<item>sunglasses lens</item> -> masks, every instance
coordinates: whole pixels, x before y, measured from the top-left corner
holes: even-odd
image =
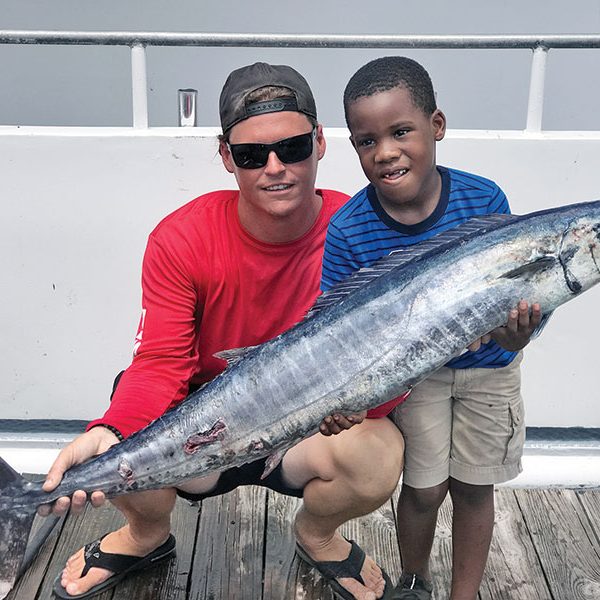
[[[255,169],[263,167],[267,164],[269,153],[274,151],[281,162],[288,164],[302,161],[306,159],[311,155],[313,148],[313,131],[308,133],[284,139],[272,144],[233,144],[229,146],[234,162],[239,168],[248,169]]]
[[[293,163],[302,161],[306,159],[311,155],[313,147],[313,137],[311,133],[285,139],[280,141],[275,151],[279,159],[284,163]]]
[[[254,169],[262,167],[267,163],[268,155],[268,150],[265,149],[264,145],[258,144],[238,144],[230,146],[233,159],[235,163],[239,168],[248,169]]]

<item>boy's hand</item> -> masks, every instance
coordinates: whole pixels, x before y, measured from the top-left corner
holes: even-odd
[[[528,302],[524,300],[520,300],[517,308],[510,311],[508,321],[506,326],[498,328],[491,332],[491,336],[503,349],[511,351],[518,351],[525,347],[530,340],[532,334],[539,325],[542,317],[541,307],[539,303],[535,303],[531,305],[531,315],[530,312]]]
[[[480,346],[488,343],[492,338],[504,349],[510,351],[518,351],[525,347],[529,341],[533,332],[540,324],[542,315],[540,306],[537,302],[532,305],[530,314],[528,302],[521,299],[517,308],[510,311],[506,325],[498,328],[476,340],[467,347],[469,351],[474,352],[478,350]]]
[[[51,492],[59,485],[65,472],[74,465],[80,464],[95,456],[103,453],[119,441],[115,434],[103,427],[98,426],[91,429],[78,437],[61,451],[49,471],[43,486],[44,491]],[[74,513],[82,512],[87,499],[86,491],[78,490],[70,498],[66,496],[59,498],[52,504],[41,505],[38,509],[38,514],[45,517],[51,513],[62,515],[71,507]],[[98,507],[104,503],[105,495],[101,492],[93,492],[90,499],[93,506]]]
[[[324,418],[319,427],[320,432],[324,435],[329,436],[338,434],[343,431],[349,429],[354,425],[362,423],[366,416],[367,412],[366,410],[356,414],[346,416],[338,414],[331,415]]]

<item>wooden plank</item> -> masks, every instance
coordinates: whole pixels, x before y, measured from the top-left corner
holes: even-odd
[[[199,514],[199,508],[178,497],[172,516],[172,532],[176,539],[177,545],[177,556],[176,560],[169,561],[134,576],[126,578],[115,590],[112,600],[186,600],[188,579],[191,569],[197,530]]]
[[[500,488],[495,491],[496,510],[494,531],[488,560],[480,591],[480,600],[534,600],[547,599],[552,597],[547,585],[543,571],[537,561],[536,553],[524,520],[516,500],[514,490],[507,488]]]
[[[600,490],[595,489],[593,490],[581,490],[577,492],[577,497],[583,507],[588,520],[588,527],[586,527],[590,541],[595,548],[596,554],[600,555]]]
[[[52,532],[43,545],[38,555],[30,566],[7,597],[7,600],[16,600],[30,598],[35,598],[38,590],[46,573],[47,566],[56,546],[63,525],[63,521],[59,521]],[[44,518],[36,516],[29,537],[29,541],[33,538],[44,522]]]
[[[245,486],[225,495],[208,499],[202,502],[197,541],[192,567],[189,595],[189,600],[227,599],[246,600],[259,600],[262,594],[262,567],[266,497],[266,489],[253,486]]]
[[[589,525],[574,491],[562,489],[542,490],[525,490],[516,490],[516,497],[529,530],[550,590],[554,600],[597,600],[600,596],[600,560],[585,530],[585,526]]]

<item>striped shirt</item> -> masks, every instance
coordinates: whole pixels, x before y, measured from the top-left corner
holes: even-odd
[[[413,245],[459,225],[474,217],[495,213],[510,214],[510,209],[505,194],[493,181],[473,174],[438,166],[442,181],[440,200],[434,212],[425,220],[414,225],[405,225],[395,220],[387,214],[379,202],[374,187],[370,184],[355,195],[336,213],[329,224],[324,253],[321,289],[325,292],[360,268],[369,266],[392,251]],[[453,368],[496,368],[505,366],[513,360],[517,353],[506,351],[492,340],[475,352],[466,352],[450,361],[446,366]]]

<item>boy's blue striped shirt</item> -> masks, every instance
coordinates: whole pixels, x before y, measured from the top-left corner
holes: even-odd
[[[325,245],[321,288],[325,292],[360,268],[369,266],[393,250],[409,246],[428,239],[439,233],[457,226],[473,217],[495,213],[510,214],[510,209],[506,197],[501,189],[492,181],[473,174],[438,166],[442,181],[442,189],[438,205],[432,214],[421,223],[409,226],[397,222],[388,215],[378,201],[374,187],[370,184],[350,199],[331,219]],[[506,351],[492,341],[475,352],[467,352],[449,362],[447,366],[454,368],[486,367],[491,368],[503,367],[510,363],[518,353]]]

